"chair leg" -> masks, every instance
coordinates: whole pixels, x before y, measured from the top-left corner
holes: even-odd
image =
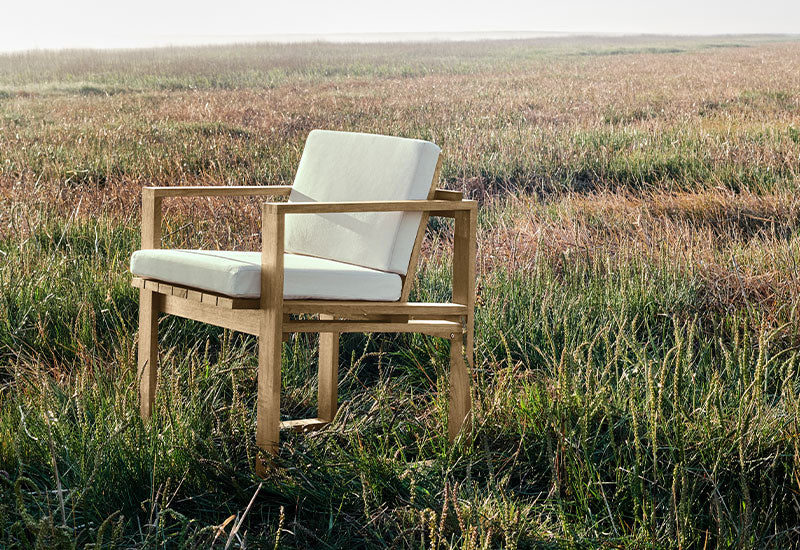
[[[448,422],[448,435],[451,442],[459,435],[466,421],[465,431],[469,429],[469,422],[471,409],[470,376],[464,358],[464,346],[462,334],[457,334],[450,338],[450,388]]]
[[[150,290],[140,289],[139,324],[138,362],[137,376],[139,383],[140,416],[145,420],[149,419],[152,413],[156,389],[158,370],[158,310],[155,293]]]
[[[259,448],[271,454],[277,454],[279,446],[280,424],[281,359],[282,347],[282,326],[280,310],[264,312],[265,317],[262,321],[258,347],[258,355],[256,433],[256,443]],[[263,476],[266,472],[266,465],[261,456],[256,459],[256,475]]]
[[[338,373],[339,351],[339,333],[321,333],[319,341],[318,399],[318,417],[330,423],[336,415],[338,404]],[[334,317],[327,315],[320,315],[320,319],[331,319]]]

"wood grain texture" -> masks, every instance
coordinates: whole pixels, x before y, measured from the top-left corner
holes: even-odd
[[[145,187],[142,189],[150,192],[156,197],[209,197],[213,196],[224,197],[269,196],[288,196],[291,191],[291,186],[263,185],[265,186],[179,186],[157,187]]]
[[[454,302],[466,304],[467,308],[465,323],[466,340],[465,344],[467,360],[470,367],[474,366],[474,317],[476,274],[476,252],[477,210],[473,209],[457,213],[455,220],[454,236],[452,293]]]
[[[280,427],[281,354],[282,350],[283,320],[283,287],[284,269],[283,260],[284,238],[284,217],[264,205],[262,212],[262,243],[260,315],[258,357],[258,384],[256,430],[256,444],[262,449],[275,455],[278,451]],[[260,475],[264,473],[265,463],[259,458],[256,463],[256,473]]]
[[[287,214],[351,213],[360,212],[427,212],[436,211],[441,215],[449,214],[453,215],[458,211],[465,211],[475,208],[474,201],[423,200],[406,200],[402,201],[359,201],[337,202],[305,202],[283,203],[264,203],[280,212]]]
[[[403,322],[381,321],[343,321],[339,320],[329,321],[303,320],[305,321],[291,321],[284,324],[283,331],[291,333],[314,332],[359,332],[363,333],[380,332],[415,333],[434,335],[449,337],[450,333],[462,335],[463,327],[462,323],[458,322],[439,320],[424,320]]]
[[[141,230],[141,249],[157,249],[161,248],[161,198],[156,196],[154,192],[149,188],[143,188],[142,197]]]
[[[140,414],[143,419],[148,420],[152,413],[157,385],[158,367],[158,329],[159,299],[155,293],[149,290],[140,289],[137,376],[139,384],[139,394]]]
[[[318,418],[330,422],[335,416],[338,406],[338,378],[339,356],[339,332],[321,332],[319,339],[318,383]],[[319,320],[334,320],[332,315],[321,314]]]
[[[418,316],[452,316],[465,315],[468,309],[467,305],[455,303],[413,302],[388,302],[317,300],[284,300],[283,313],[296,315],[303,314],[324,314],[342,317],[378,315],[382,314]],[[130,284],[136,288],[144,288],[164,294],[210,304],[215,304],[220,307],[230,309],[260,309],[260,299],[235,298],[179,285],[138,277],[133,277]]]
[[[174,296],[162,295],[162,309],[164,313],[202,322],[252,335],[259,335],[261,315],[259,309],[236,310]]]
[[[339,308],[335,300],[318,307],[314,304],[294,306],[290,301],[283,301],[283,314],[313,313],[320,309],[328,319],[296,321],[282,321],[283,333],[302,332],[417,332],[425,334],[442,335],[463,331],[463,326],[459,320],[467,314],[466,306],[459,304],[369,302],[347,303]],[[159,294],[162,298],[161,312],[218,326],[254,335],[259,335],[261,309],[238,309],[209,300],[202,300],[203,292],[186,289],[186,297],[173,289],[173,294]],[[143,289],[157,294],[162,285],[157,282],[141,280],[146,283]],[[332,316],[341,317],[362,317],[356,320],[332,320]],[[405,320],[397,320],[398,316],[404,316]]]
[[[143,419],[151,418],[157,384],[158,366],[158,300],[154,291],[140,288],[138,349],[137,368],[137,379],[139,383],[139,393],[140,413]],[[142,196],[141,229],[141,249],[153,249],[160,248],[161,238],[161,199],[155,197],[153,193],[148,191],[143,191]]]
[[[454,440],[463,429],[469,429],[471,406],[470,384],[471,378],[469,372],[474,366],[474,316],[476,273],[476,253],[477,209],[473,209],[456,213],[454,232],[453,269],[453,301],[467,304],[467,313],[464,319],[464,333],[463,340],[452,338],[450,344],[450,394],[448,420],[448,433],[450,441]]]
[[[437,188],[434,193],[432,199],[437,200],[459,201],[463,201],[463,192],[458,191],[441,189]],[[436,166],[438,170],[441,166]],[[434,177],[438,180],[438,175]]]
[[[341,316],[385,314],[418,315],[464,315],[467,311],[467,306],[463,304],[449,303],[399,302],[337,301],[333,300],[284,300],[284,313],[297,314],[312,314],[316,313]]]
[[[257,196],[289,196],[292,186],[276,185],[264,185],[262,186],[147,186],[142,189],[152,193],[154,197],[204,197],[215,196],[234,197]],[[438,200],[459,201],[463,199],[463,192],[441,189],[435,189],[433,198]]]
[[[452,443],[463,429],[467,429],[471,410],[470,377],[463,355],[462,337],[459,335],[450,339],[450,372],[449,376],[450,388],[448,416],[448,438]]]
[[[160,281],[138,277],[133,277],[131,282],[132,286],[139,288],[146,288],[164,294],[188,299],[229,309],[258,309],[260,306],[260,299],[239,298],[231,297],[209,291],[194,289],[173,283],[165,283]]]

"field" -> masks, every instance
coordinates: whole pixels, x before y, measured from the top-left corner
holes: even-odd
[[[110,547],[463,548],[783,548],[800,546],[800,41],[780,36],[569,38],[440,44],[245,45],[134,51],[68,51],[0,55],[0,548]],[[140,186],[147,184],[290,184],[307,134],[313,128],[375,132],[434,140],[445,150],[441,186],[462,190],[480,202],[474,437],[449,446],[445,435],[447,344],[429,337],[344,337],[340,369],[340,411],[332,427],[311,435],[285,434],[280,455],[264,481],[254,477],[255,339],[173,318],[161,321],[162,375],[154,420],[144,425],[138,417],[135,374],[138,293],[131,287],[127,260],[138,246]],[[165,203],[164,237],[169,246],[259,249],[257,200],[180,199]],[[310,416],[316,408],[315,339],[299,335],[285,345],[283,409],[288,418]],[[421,299],[448,299],[451,226],[431,222],[414,294]]]

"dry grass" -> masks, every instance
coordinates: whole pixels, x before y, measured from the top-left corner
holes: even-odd
[[[495,189],[524,189],[542,192],[604,188],[747,189],[762,192],[777,188],[793,188],[800,156],[800,45],[766,43],[740,48],[695,49],[680,53],[643,53],[608,55],[538,55],[467,74],[434,74],[411,77],[337,77],[317,82],[298,81],[263,89],[152,91],[105,96],[13,94],[0,102],[2,161],[0,165],[0,184],[6,195],[20,181],[19,194],[44,193],[43,199],[64,201],[67,211],[75,201],[64,188],[100,185],[155,183],[258,183],[290,181],[306,133],[316,127],[390,133],[433,139],[448,152],[443,176],[453,185],[481,193]],[[130,203],[118,206],[127,212]]]
[[[639,194],[603,192],[586,195],[571,195],[545,204],[525,196],[501,201],[500,209],[510,209],[498,223],[482,234],[481,269],[484,273],[502,267],[528,272],[544,260],[559,270],[578,260],[596,264],[617,265],[635,260],[650,262],[653,270],[679,270],[687,277],[699,278],[703,286],[702,301],[697,303],[698,310],[727,312],[743,307],[768,311],[775,322],[796,322],[798,313],[792,305],[800,302],[800,281],[798,267],[800,244],[797,234],[800,223],[800,202],[795,193],[788,192],[778,195],[706,191],[697,193],[653,193]]]

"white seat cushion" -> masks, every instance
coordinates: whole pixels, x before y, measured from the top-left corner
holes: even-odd
[[[440,150],[435,144],[426,141],[370,134],[314,130],[308,136],[290,196],[289,202],[318,202],[404,200],[423,200],[428,198]],[[386,213],[294,214],[286,216],[285,235],[285,251],[334,260],[384,271],[406,274],[421,217],[420,213],[390,212]]]
[[[218,293],[231,297],[256,298],[260,297],[260,272],[261,252],[191,250],[136,250],[131,257],[130,269],[134,275]],[[400,297],[402,284],[399,275],[320,258],[290,254],[284,254],[284,299],[312,299],[397,301]]]

